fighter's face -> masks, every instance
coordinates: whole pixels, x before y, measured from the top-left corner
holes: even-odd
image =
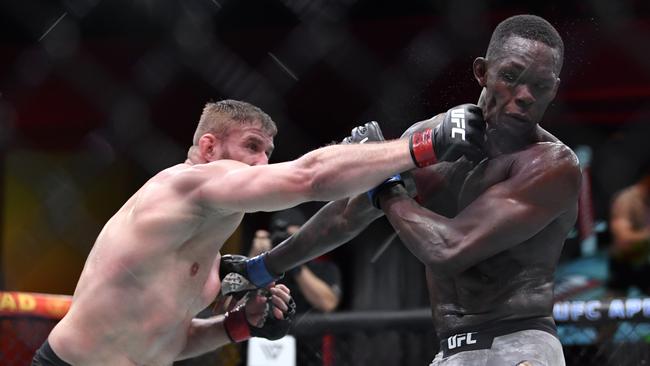
[[[555,96],[559,83],[559,55],[558,51],[541,42],[527,39],[516,36],[512,36],[505,42],[503,50],[498,56],[493,59],[486,60],[483,79],[477,78],[484,84],[483,107],[484,116],[489,127],[515,136],[522,136],[530,133],[541,120],[546,109]]]
[[[218,143],[221,151],[219,158],[236,160],[251,165],[262,165],[267,164],[274,148],[273,141],[273,137],[267,133],[257,124],[251,125],[240,125],[230,128],[227,134],[218,139]]]

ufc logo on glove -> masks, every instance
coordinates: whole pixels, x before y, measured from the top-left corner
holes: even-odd
[[[465,141],[465,110],[461,108],[457,109],[451,110],[451,121],[454,126],[451,132],[451,138],[454,139],[456,134],[459,134],[462,140]]]

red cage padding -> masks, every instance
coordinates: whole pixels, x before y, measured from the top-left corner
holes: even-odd
[[[29,365],[35,352],[45,340],[53,327],[67,312],[71,303],[71,296],[16,292],[0,292],[0,364],[4,366],[20,366]]]

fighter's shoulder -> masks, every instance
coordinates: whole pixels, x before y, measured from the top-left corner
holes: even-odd
[[[402,135],[402,137],[410,136],[415,132],[423,130],[429,128],[434,128],[442,122],[446,113],[440,113],[428,119],[421,121],[415,123],[405,130],[405,131]]]
[[[522,170],[532,174],[557,178],[564,178],[575,183],[578,186],[581,179],[581,172],[578,160],[576,154],[567,146],[559,141],[552,142],[548,141],[538,142],[528,147],[523,154],[521,154],[517,160],[517,164]]]
[[[191,166],[196,169],[207,170],[213,171],[211,170],[227,171],[250,167],[250,165],[241,162],[236,160],[225,159],[222,159],[211,162],[202,164],[198,164]]]
[[[210,163],[194,164],[179,164],[162,171],[153,179],[167,180],[171,186],[179,190],[186,191],[191,190],[195,188],[208,180],[221,177],[232,171],[248,167],[249,165],[233,160],[222,159]]]
[[[548,162],[555,163],[560,163],[566,165],[570,168],[579,169],[579,163],[576,154],[565,144],[559,141],[546,141],[542,142],[538,142],[532,145],[529,149],[531,154],[538,157],[538,159],[544,159]]]

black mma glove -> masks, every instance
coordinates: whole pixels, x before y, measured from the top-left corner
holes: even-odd
[[[351,136],[344,138],[342,144],[348,144],[357,143],[361,144],[367,142],[374,142],[385,141],[385,139],[379,125],[376,121],[371,121],[362,126],[359,126],[352,129]],[[367,195],[371,203],[374,207],[379,208],[378,202],[376,198],[378,193],[385,188],[396,184],[400,184],[404,185],[400,175],[396,174],[385,181],[376,187],[367,192]]]
[[[251,325],[247,319],[245,309],[245,304],[241,304],[231,311],[226,313],[224,323],[224,327],[229,338],[234,342],[241,342],[253,337],[258,337],[272,340],[276,340],[285,336],[288,332],[295,316],[295,303],[292,297],[288,304],[289,310],[283,313],[285,319],[277,319],[273,314],[274,305],[268,296],[263,320],[261,326]]]
[[[422,167],[434,164],[439,161],[455,161],[462,156],[466,156],[471,161],[478,162],[486,156],[484,151],[485,131],[485,122],[483,118],[482,111],[478,106],[471,104],[463,104],[447,111],[442,123],[432,129],[417,132],[410,136],[411,155],[417,167]]]
[[[354,127],[351,131],[351,135],[343,139],[341,143],[344,144],[362,144],[366,142],[370,142],[385,141],[383,135],[378,123],[376,121],[372,121],[364,124],[365,125]]]
[[[251,258],[241,255],[222,255],[220,264],[221,294],[225,295],[253,290],[257,288],[264,288],[272,282],[283,277],[283,274],[277,275],[272,274],[265,265],[264,258],[267,253],[263,253],[255,257]]]

